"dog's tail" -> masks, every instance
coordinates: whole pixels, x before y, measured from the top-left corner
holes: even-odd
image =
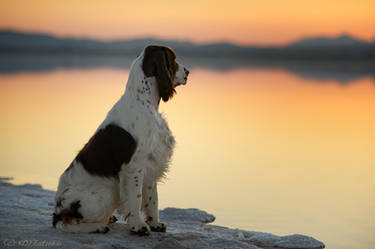
[[[59,213],[53,213],[52,222],[53,227],[58,228],[62,227],[62,226],[70,224],[79,224],[83,217],[79,211],[80,206],[81,208],[80,201],[75,201],[70,204],[69,208],[66,208],[59,211]]]
[[[106,224],[100,223],[81,223],[83,219],[82,214],[77,210],[81,207],[80,202],[81,201],[71,202],[69,209],[63,209],[58,213],[53,213],[52,223],[53,227],[65,232],[76,233],[105,233],[109,231],[109,229]]]

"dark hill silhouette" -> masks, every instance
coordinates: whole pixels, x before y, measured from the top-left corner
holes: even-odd
[[[289,45],[288,47],[295,48],[307,48],[328,47],[332,48],[339,47],[349,47],[368,46],[372,46],[372,44],[367,42],[356,39],[347,34],[343,34],[343,35],[336,37],[330,38],[326,37],[308,38],[303,39]]]
[[[86,54],[97,55],[122,55],[135,56],[141,49],[149,44],[162,44],[171,47],[182,56],[191,57],[226,58],[249,59],[280,60],[375,60],[375,43],[371,43],[358,40],[347,35],[343,35],[335,38],[330,38],[324,37],[303,39],[284,47],[241,46],[229,43],[196,44],[191,42],[172,40],[164,40],[148,38],[124,40],[104,41],[88,39],[62,38],[44,34],[19,32],[8,30],[0,31],[0,53],[5,54],[21,53],[48,54],[75,54],[82,55]]]

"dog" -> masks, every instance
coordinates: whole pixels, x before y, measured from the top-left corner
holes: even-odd
[[[161,98],[165,103],[173,97],[177,86],[186,84],[189,72],[185,66],[176,61],[176,56],[173,50],[165,46],[151,45],[146,47],[132,63],[125,92],[108,113],[105,119],[70,165],[60,177],[57,191],[55,196],[52,226],[65,232],[80,233],[105,233],[109,231],[108,224],[115,221],[113,214],[117,211],[127,222],[128,229],[133,233],[139,235],[149,235],[150,231],[165,232],[167,227],[159,221],[157,183],[162,180],[167,171],[174,148],[175,140],[166,121],[158,110]],[[145,219],[141,217],[143,211]]]

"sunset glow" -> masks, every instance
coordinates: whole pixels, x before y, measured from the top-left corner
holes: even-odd
[[[100,193],[101,187],[90,183],[101,182],[100,174],[94,173],[108,168],[119,184],[113,191],[122,214],[127,214],[128,204],[131,212],[120,221],[131,228],[141,199],[128,197],[143,195],[142,209],[153,201],[152,207],[198,208],[216,216],[214,225],[223,232],[222,226],[250,231],[234,230],[225,239],[245,246],[264,245],[257,238],[276,242],[275,246],[287,244],[289,240],[277,240],[267,233],[283,236],[295,234],[296,244],[304,234],[321,241],[330,249],[373,249],[375,241],[375,0],[269,0],[265,1],[243,0],[134,1],[126,0],[0,0],[0,183],[3,189],[16,188],[20,196],[5,192],[3,200],[6,215],[18,197],[14,212],[23,215],[18,223],[3,214],[4,241],[16,238],[46,239],[44,220],[53,213],[53,221],[58,217],[80,227],[99,226],[101,233],[105,224],[91,224],[94,220],[82,212],[83,219],[78,219],[79,209],[92,208],[85,201]],[[44,188],[64,194],[69,187],[59,185],[59,178],[77,155],[80,162],[89,173],[82,182],[82,196],[70,203],[63,199],[74,190],[53,200],[46,196],[29,195],[28,188],[41,189],[37,186],[26,185],[20,188],[10,185],[39,184]],[[168,166],[168,172],[158,184],[159,201],[151,193],[150,176]],[[184,65],[175,74],[170,56],[163,56],[164,48],[147,48],[154,44],[172,47],[177,61]],[[164,128],[164,117],[177,143],[170,161],[164,158],[172,149],[163,152],[164,144],[171,139]],[[218,234],[207,225],[196,223],[200,233],[219,246]],[[168,234],[182,234],[181,241],[191,236],[179,228],[191,223],[184,218],[182,223],[174,224]],[[134,166],[143,191],[129,188]],[[190,72],[186,85],[173,84],[185,67]],[[177,93],[167,102],[161,101],[163,92],[174,86]],[[153,226],[157,218],[155,210],[145,214],[146,221]],[[105,199],[98,201],[98,213],[111,207]],[[160,100],[159,104],[142,102],[146,94]],[[116,125],[121,135],[114,137],[106,125]],[[136,140],[136,153],[131,154],[132,145],[124,150],[123,144]],[[122,99],[129,77],[132,83],[130,95]],[[49,209],[29,208],[28,203],[43,203]],[[120,165],[117,156],[120,152],[130,160]],[[162,113],[144,111],[146,103]],[[124,224],[109,224],[113,233]],[[102,125],[108,112],[121,97],[114,109]],[[136,94],[139,101],[125,99]],[[35,227],[34,232],[27,232],[22,228]],[[224,42],[250,47],[230,46]],[[68,172],[75,179],[75,169]],[[84,160],[87,151],[91,160]],[[125,115],[129,110],[137,115]],[[79,153],[89,140],[88,147]],[[142,236],[146,225],[142,222]]]
[[[160,184],[160,207],[198,207],[217,215],[217,224],[280,234],[305,233],[323,240],[330,248],[339,249],[355,248],[368,249],[373,245],[373,225],[375,221],[373,213],[375,178],[374,162],[375,144],[375,82],[373,78],[361,77],[345,86],[333,80],[322,81],[301,78],[282,70],[274,69],[238,69],[230,71],[214,71],[203,69],[192,69],[188,84],[177,89],[177,94],[170,102],[161,104],[161,111],[165,113],[177,141],[176,147],[166,184]],[[129,71],[102,68],[93,70],[59,70],[37,73],[0,74],[0,114],[4,119],[0,124],[0,176],[14,176],[13,184],[38,183],[48,189],[56,189],[59,175],[64,171],[104,118],[107,112],[124,91]],[[350,234],[355,231],[355,235],[342,237],[343,232]]]
[[[276,45],[286,44],[300,38],[323,35],[328,36],[335,36],[346,33],[368,41],[375,39],[374,25],[375,21],[375,1],[369,0],[356,1],[352,0],[341,1],[337,0],[327,1],[322,0],[310,1],[299,1],[293,0],[279,1],[275,0],[267,1],[244,1],[240,0],[226,1],[168,1],[162,0],[157,2],[145,1],[122,1],[118,0],[104,1],[90,1],[86,0],[78,1],[55,1],[37,0],[33,1],[19,0],[2,0],[0,11],[0,28],[6,28],[24,31],[35,31],[63,36],[86,37],[108,40],[150,36],[170,39],[189,40],[201,43],[224,40],[241,44]]]

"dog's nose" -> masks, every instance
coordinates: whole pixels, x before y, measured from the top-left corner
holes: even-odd
[[[187,77],[189,73],[189,72],[185,67],[184,70],[185,73]]]

